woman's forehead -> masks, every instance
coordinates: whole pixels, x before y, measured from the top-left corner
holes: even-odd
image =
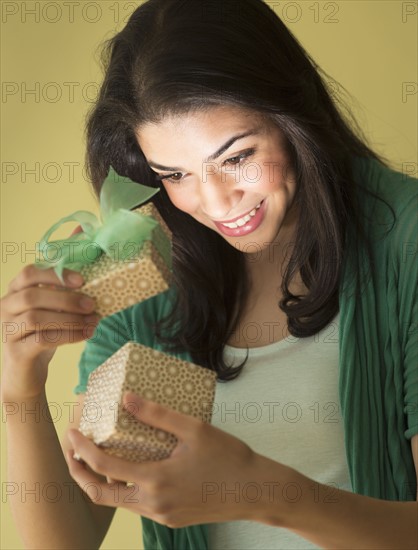
[[[190,110],[183,113],[168,113],[161,119],[157,121],[148,122],[139,126],[136,132],[138,136],[146,134],[151,130],[180,129],[186,127],[197,127],[223,124],[229,124],[233,123],[239,126],[252,125],[256,123],[259,126],[268,127],[274,124],[264,114],[252,109],[228,105],[215,105],[213,106]]]

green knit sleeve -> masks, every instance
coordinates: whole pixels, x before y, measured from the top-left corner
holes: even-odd
[[[413,318],[409,326],[408,339],[405,352],[405,412],[407,419],[407,429],[405,432],[405,436],[408,440],[418,433],[418,306],[415,293],[415,301],[413,313]]]
[[[79,380],[77,385],[74,389],[75,394],[85,393],[89,376],[93,370],[99,366],[128,341],[131,339],[129,327],[126,322],[126,310],[104,318],[100,321],[92,338],[87,341],[84,349],[81,355],[78,367],[79,371]]]
[[[405,209],[404,221],[398,235],[402,235],[398,247],[401,252],[399,275],[399,284],[400,302],[409,313],[405,320],[406,326],[403,331],[405,340],[404,351],[404,410],[406,417],[407,428],[404,435],[408,440],[418,433],[418,305],[417,301],[418,265],[417,257],[418,241],[418,223],[417,214],[418,198],[416,194]],[[418,181],[414,179],[416,189]]]

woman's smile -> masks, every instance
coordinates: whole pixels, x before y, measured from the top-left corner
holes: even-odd
[[[242,236],[251,233],[256,229],[257,229],[264,219],[264,214],[266,206],[265,200],[263,200],[253,209],[249,213],[228,222],[214,222],[216,226],[224,235],[236,237]]]

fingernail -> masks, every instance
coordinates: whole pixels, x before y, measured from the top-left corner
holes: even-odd
[[[95,306],[95,301],[92,299],[87,297],[83,297],[80,301],[80,305],[84,310],[89,311],[93,310]]]
[[[138,408],[138,406],[144,404],[142,400],[137,394],[129,392],[125,392],[124,397],[123,404],[124,408],[128,408],[134,406]]]
[[[124,393],[124,397],[125,401],[129,400],[130,401],[136,401],[139,399],[137,394],[131,391],[127,391]]]
[[[77,273],[74,272],[67,275],[67,280],[70,284],[74,286],[78,286],[82,284],[83,282],[83,277],[78,273]]]
[[[92,314],[85,317],[85,321],[86,323],[90,323],[95,324],[99,322],[101,318],[100,316],[96,314]]]

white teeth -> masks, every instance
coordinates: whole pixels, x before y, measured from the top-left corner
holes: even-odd
[[[256,213],[256,209],[257,210],[260,208],[261,204],[262,203],[260,203],[248,214],[242,218],[241,218],[235,221],[237,222],[225,223],[221,224],[229,228],[234,228],[241,227],[247,223]]]

